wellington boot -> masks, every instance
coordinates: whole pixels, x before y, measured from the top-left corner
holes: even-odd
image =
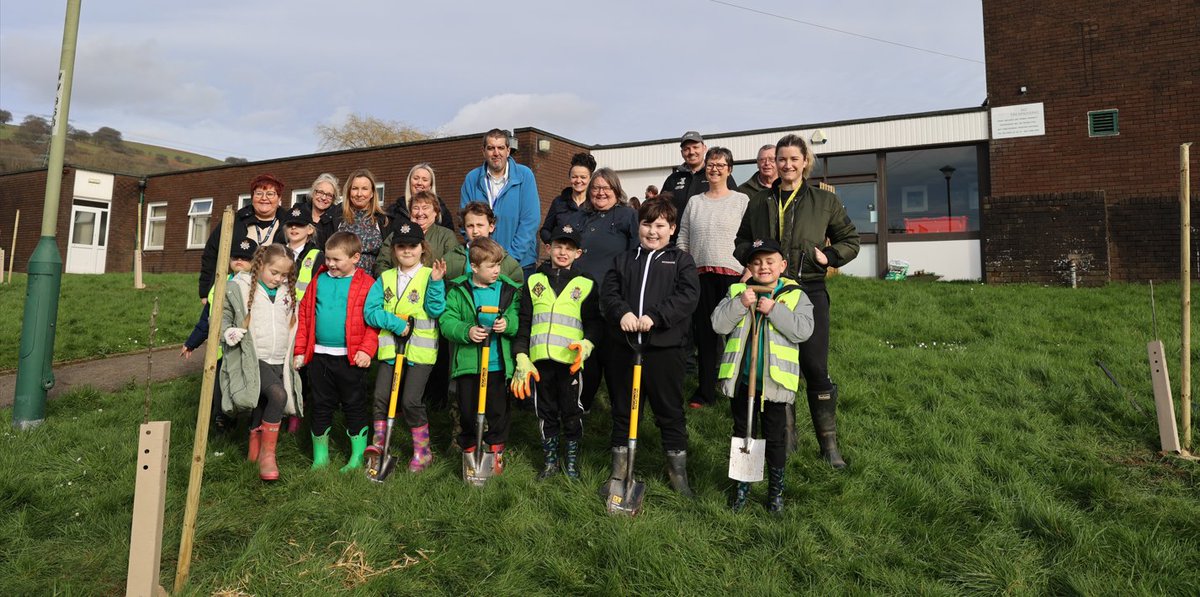
[[[571,440],[567,440],[566,445],[565,464],[564,471],[567,477],[573,480],[578,480],[580,477],[578,466],[579,448],[579,441]]]
[[[560,472],[559,458],[558,454],[559,442],[558,436],[553,436],[543,440],[544,462],[544,467],[536,478],[540,481],[545,480],[556,475]]]
[[[774,514],[781,514],[784,507],[783,493],[784,489],[784,467],[768,467],[768,492],[767,505],[768,511]]]
[[[682,496],[689,499],[695,497],[689,485],[686,467],[687,454],[684,450],[676,451],[667,450],[666,455],[669,481],[673,489]]]
[[[501,444],[490,445],[487,450],[494,454],[493,476],[500,476],[503,472],[505,465],[504,453],[505,451],[505,445],[501,443]]]
[[[611,448],[612,456],[612,472],[609,480],[602,483],[597,492],[601,499],[607,501],[610,494],[610,485],[616,486],[620,486],[624,484],[628,463],[629,452],[627,446]]]
[[[371,444],[376,450],[378,454],[382,454],[384,450],[384,444],[386,440],[387,420],[376,420],[373,422],[374,432]]]
[[[347,464],[339,469],[341,473],[346,473],[363,468],[364,464],[364,452],[368,442],[368,436],[369,428],[364,426],[357,435],[350,435],[347,431],[350,441],[351,448],[349,460]]]
[[[249,436],[247,458],[248,462],[256,462],[260,453],[261,439],[261,426],[249,429]]]
[[[427,424],[419,427],[411,428],[413,443],[413,456],[408,465],[408,471],[414,473],[422,471],[431,464],[433,457],[430,447],[429,425]]]
[[[260,427],[260,450],[257,461],[259,466],[260,478],[265,481],[274,481],[280,479],[276,461],[276,449],[280,428],[280,424],[263,423]]]
[[[742,510],[747,502],[751,491],[751,484],[746,482],[738,482],[735,487],[733,494],[731,495],[729,504],[731,509],[736,512]]]
[[[838,389],[836,384],[828,391],[809,391],[807,395],[808,403],[820,452],[820,456],[835,469],[843,469],[847,466],[838,449],[836,429],[836,408],[838,396]]]
[[[311,466],[311,470],[318,470],[326,467],[330,464],[329,453],[329,429],[324,434],[319,436],[312,433],[313,455],[313,462]]]

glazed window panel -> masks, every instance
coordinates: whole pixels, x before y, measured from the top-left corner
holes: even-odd
[[[888,152],[885,158],[886,164],[888,233],[914,235],[932,233],[959,232],[975,232],[979,230],[980,218],[979,199],[980,177],[977,146],[964,146]]]

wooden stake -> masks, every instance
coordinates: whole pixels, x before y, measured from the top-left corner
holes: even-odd
[[[1181,290],[1182,327],[1181,342],[1182,347],[1180,375],[1181,381],[1181,395],[1183,435],[1183,450],[1188,451],[1192,450],[1191,421],[1191,386],[1190,363],[1191,355],[1190,266],[1191,257],[1190,238],[1190,142],[1181,144],[1180,150],[1181,254]]]
[[[174,587],[174,593],[181,593],[188,579],[200,496],[202,477],[205,463],[211,408],[216,377],[216,366],[221,318],[225,296],[229,260],[234,224],[232,207],[226,206],[222,217],[221,234],[214,283],[213,299],[210,303],[210,323],[206,346],[204,371],[196,426],[185,511],[185,517],[182,530]]]
[[[137,466],[126,595],[148,597],[163,594],[159,583],[170,433],[170,421],[154,421],[140,425],[139,434]]]
[[[1170,453],[1180,453],[1180,447],[1166,362],[1164,358],[1163,344],[1160,339],[1147,343],[1148,357],[1152,375],[1152,380],[1160,438],[1160,446],[1162,451]]]
[[[8,283],[12,282],[13,271],[14,267],[15,251],[19,223],[20,209],[16,210],[13,228],[11,249],[9,257],[9,266]],[[3,278],[2,264],[0,262],[0,278]]]

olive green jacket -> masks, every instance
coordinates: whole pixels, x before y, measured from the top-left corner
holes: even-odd
[[[752,196],[744,214],[735,242],[735,255],[741,262],[755,240],[770,238],[777,240],[783,248],[788,265],[785,276],[806,283],[823,282],[828,267],[841,267],[856,257],[860,247],[860,238],[840,199],[832,192],[820,189],[805,182],[784,215],[783,236],[779,235],[779,179],[771,187]],[[813,253],[814,247],[820,247],[829,262],[827,267],[816,262]],[[783,194],[783,201],[787,199],[790,191]],[[827,238],[831,246],[824,246]]]

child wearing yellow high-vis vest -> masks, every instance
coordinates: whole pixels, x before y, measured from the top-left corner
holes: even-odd
[[[517,368],[510,387],[517,398],[533,397],[544,453],[544,467],[538,477],[541,481],[560,472],[558,456],[560,430],[566,441],[565,466],[561,467],[569,478],[579,479],[578,459],[584,409],[582,403],[583,380],[581,371],[594,348],[595,339],[604,333],[598,304],[599,284],[585,273],[571,268],[581,254],[579,232],[568,224],[554,228],[550,235],[549,259],[525,282],[525,293],[519,307],[519,331],[512,344]]]
[[[754,240],[743,261],[752,278],[749,283],[771,291],[759,292],[742,283],[732,285],[727,296],[712,313],[711,319],[714,331],[727,337],[718,375],[722,392],[731,398],[730,404],[733,417],[733,437],[746,437],[748,399],[753,401],[766,445],[766,457],[768,469],[768,509],[775,514],[783,509],[784,473],[787,455],[786,406],[794,402],[800,380],[799,345],[811,336],[813,329],[813,305],[795,282],[781,276],[788,266],[777,241],[769,239]],[[750,483],[739,482],[730,501],[731,508],[738,511],[746,504],[750,491]],[[759,318],[758,351],[757,366],[751,369],[751,318]],[[756,396],[748,396],[750,374],[756,376]]]
[[[403,387],[399,399],[405,420],[412,433],[413,455],[408,466],[410,472],[422,472],[431,462],[428,417],[423,397],[425,388],[437,358],[439,333],[436,320],[445,311],[444,261],[433,262],[421,227],[404,218],[396,218],[391,225],[391,250],[396,266],[381,273],[371,289],[364,307],[364,319],[368,326],[379,328],[379,343],[376,358],[381,361],[377,375],[374,394],[374,438],[368,452],[383,453],[392,383],[399,337],[407,339],[404,355]]]
[[[297,305],[303,298],[306,290],[315,274],[324,263],[324,254],[314,240],[316,230],[310,210],[301,204],[287,211],[283,219],[288,251],[295,263],[296,277],[294,292]],[[304,405],[310,404],[312,392],[309,382],[307,368],[300,368],[300,373],[304,390]],[[299,431],[300,417],[288,416],[285,429],[289,434]]]

